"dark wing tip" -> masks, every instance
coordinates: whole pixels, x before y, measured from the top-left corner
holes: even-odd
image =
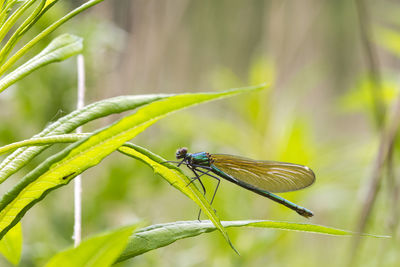
[[[296,212],[300,215],[306,218],[310,218],[310,217],[314,216],[313,212],[311,212],[311,211],[304,208],[300,208],[302,209],[297,209]]]

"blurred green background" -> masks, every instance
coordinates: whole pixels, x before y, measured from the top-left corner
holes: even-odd
[[[315,216],[307,220],[286,208],[223,180],[213,205],[222,220],[265,219],[320,224],[355,231],[368,190],[383,124],[382,110],[391,110],[398,96],[400,76],[400,4],[396,1],[316,1],[206,0],[202,1],[108,0],[75,18],[52,35],[68,32],[84,37],[87,78],[86,104],[117,95],[214,91],[266,82],[271,86],[262,92],[210,103],[185,110],[161,121],[131,141],[173,161],[177,147],[187,146],[192,152],[229,153],[259,159],[285,161],[307,165],[316,172],[317,180],[312,187],[296,192],[281,194],[286,198],[313,211]],[[142,255],[117,266],[341,266],[347,263],[352,252],[353,238],[338,237],[263,229],[229,229],[230,238],[242,255],[236,255],[217,232],[179,241],[170,246]],[[83,237],[141,220],[150,224],[196,219],[198,210],[196,205],[141,163],[116,152],[83,175]],[[52,64],[34,73],[0,95],[0,145],[29,138],[51,122],[76,109],[76,64],[74,58],[59,64]],[[56,252],[72,244],[73,222],[73,183],[55,191],[27,213],[23,220],[24,244],[22,266],[41,266]],[[374,209],[366,229],[369,233],[394,235],[392,239],[365,238],[360,246],[359,263],[364,266],[398,266],[400,259],[398,238],[397,193],[398,176],[394,175],[394,182],[384,177]],[[82,1],[61,1],[30,31],[31,37]],[[63,146],[59,145],[42,154],[25,169],[2,186],[0,192],[4,192],[41,161]],[[84,126],[86,132],[100,128],[120,118],[124,114],[111,116]],[[394,149],[393,168],[395,175],[399,158],[397,144]],[[210,193],[215,186],[215,181],[209,178],[205,183]],[[362,39],[365,28],[369,39]],[[1,259],[1,267],[9,264]],[[40,51],[47,43],[35,48]]]

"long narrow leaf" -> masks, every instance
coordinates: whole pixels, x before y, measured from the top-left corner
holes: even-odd
[[[180,109],[204,102],[234,95],[240,93],[249,92],[261,89],[266,86],[262,85],[253,87],[235,89],[217,93],[207,93],[187,94],[172,96],[152,103],[139,109],[135,114],[126,117],[114,124],[82,140],[71,145],[59,153],[44,162],[25,177],[22,181],[3,197],[0,203],[0,237],[4,236],[7,231],[20,220],[23,215],[36,203],[46,196],[46,194],[55,189],[66,184],[83,171],[97,164],[108,155],[117,149],[127,141],[131,139],[151,125],[171,113]],[[226,233],[221,225],[217,224],[217,228],[221,231],[226,239],[229,240]],[[208,205],[208,203],[203,203],[203,205]]]
[[[0,0],[0,11],[4,9],[5,7],[5,1],[7,0]]]
[[[23,29],[22,27],[22,31],[19,32],[19,35],[22,35],[38,21],[47,11],[48,10],[60,0],[46,0],[44,7],[41,10],[39,14],[35,16],[33,20],[31,20]]]
[[[111,114],[120,113],[129,110],[131,110],[158,100],[163,99],[171,95],[161,94],[157,95],[119,96],[90,104],[81,109],[74,111],[51,124],[40,133],[34,136],[33,138],[38,138],[51,135],[57,135],[71,132],[78,127],[88,122]],[[8,177],[16,172],[28,163],[34,157],[49,146],[45,146],[22,148],[17,150],[6,158],[0,165],[0,183],[4,182]]]
[[[83,49],[82,38],[73,35],[67,34],[63,34],[52,41],[44,50],[21,66],[0,80],[0,92],[4,91],[8,87],[19,80],[26,76],[35,70],[51,63],[61,61],[66,59],[72,56],[80,53]]]
[[[78,14],[104,0],[90,0],[72,11],[51,25],[43,31],[30,41],[23,47],[19,50],[8,60],[0,67],[0,77],[6,71],[18,60],[33,46],[41,40],[60,26],[70,19]]]
[[[125,250],[118,259],[117,263],[158,248],[166,246],[178,240],[199,235],[204,233],[208,233],[216,230],[217,228],[208,220],[206,221],[184,221],[162,224],[155,225],[144,228],[137,231],[132,235]],[[283,230],[306,232],[326,235],[341,236],[350,236],[356,233],[347,230],[343,230],[335,228],[318,225],[264,220],[247,220],[245,221],[221,221],[222,225],[226,228],[235,227],[248,227],[269,228]],[[380,238],[388,238],[391,236],[371,235],[364,234],[365,236]]]
[[[69,134],[61,135],[49,136],[37,138],[33,138],[14,143],[1,147],[0,148],[0,155],[16,149],[19,148],[26,146],[40,146],[59,143],[69,143],[77,141],[83,138],[88,136],[90,134],[84,133],[86,134]]]
[[[2,64],[5,60],[8,55],[15,46],[18,41],[22,36],[22,33],[26,31],[26,30],[32,23],[38,16],[41,12],[44,6],[45,6],[46,0],[40,0],[40,1],[35,9],[15,31],[12,36],[8,39],[6,43],[0,51],[0,64]]]
[[[19,7],[6,21],[1,27],[0,30],[0,42],[4,40],[3,39],[9,31],[15,24],[16,22],[22,15],[35,1],[36,0],[28,0],[24,2],[24,4]]]
[[[18,0],[8,0],[8,1],[4,3],[4,0],[3,1],[3,5],[1,6],[2,8],[0,14],[0,28],[3,27],[4,24],[7,18],[7,17],[11,11],[14,6],[14,5],[18,3]]]

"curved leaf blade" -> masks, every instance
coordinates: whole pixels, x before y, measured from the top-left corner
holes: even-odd
[[[128,241],[129,237],[137,226],[131,226],[122,228],[100,236],[96,236],[83,241],[78,247],[72,248],[59,253],[52,257],[47,264],[46,267],[82,266],[89,267],[106,267],[110,266],[125,248]]]
[[[22,250],[23,237],[22,236],[22,228],[20,223],[19,223],[13,227],[4,237],[0,242],[0,253],[11,263],[16,266],[19,262],[21,258]]]
[[[217,228],[208,220],[206,221],[183,221],[163,224],[153,225],[136,231],[131,237],[126,248],[116,262],[120,262],[158,248],[166,246],[178,240],[196,236],[204,233],[208,233],[216,230]],[[226,228],[235,227],[248,227],[269,228],[282,230],[306,232],[310,233],[337,236],[350,236],[356,234],[356,233],[349,231],[320,225],[264,220],[246,220],[244,221],[221,221],[222,225]],[[390,236],[371,235],[365,234],[365,236],[380,238],[387,238]]]
[[[83,48],[82,38],[73,35],[67,34],[63,34],[54,39],[50,44],[37,55],[0,80],[0,92],[4,91],[8,87],[19,80],[33,72],[35,70],[39,68],[54,62],[58,62],[66,59],[81,52]]]
[[[88,136],[90,134],[65,134],[63,135],[47,136],[39,138],[33,138],[13,143],[10,144],[2,147],[0,147],[0,155],[16,149],[19,148],[26,146],[39,146],[60,143],[69,143],[77,141],[83,138]]]

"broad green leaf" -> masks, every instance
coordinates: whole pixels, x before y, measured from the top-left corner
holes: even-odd
[[[170,164],[161,164],[167,160],[162,158],[143,148],[133,144],[126,143],[121,147],[117,150],[127,155],[135,158],[143,162],[151,167],[154,171],[156,173],[160,175],[165,179],[173,186],[179,190],[194,201],[201,209],[206,215],[218,228],[224,236],[233,249],[234,249],[233,245],[231,244],[227,235],[225,231],[222,227],[219,219],[216,215],[213,209],[205,198],[203,194],[199,191],[191,181],[182,171],[182,170]]]
[[[112,114],[119,113],[136,108],[167,97],[172,96],[170,95],[161,94],[157,95],[120,96],[89,104],[82,109],[76,110],[52,123],[41,132],[32,138],[38,138],[51,135],[57,135],[67,133],[88,122]],[[24,166],[34,157],[48,147],[48,145],[34,147],[20,148],[6,158],[0,165],[0,183],[4,182],[8,177]]]
[[[160,119],[177,110],[204,102],[230,96],[241,93],[250,92],[262,89],[265,85],[252,87],[235,89],[216,93],[208,93],[186,94],[172,96],[152,103],[139,109],[136,113],[128,116],[108,127],[86,138],[71,145],[52,157],[49,158],[26,176],[13,189],[3,196],[0,202],[0,237],[4,236],[7,231],[20,220],[23,215],[36,203],[52,190],[69,183],[74,177],[87,169],[96,165],[108,155],[151,125]],[[229,240],[221,225],[216,226],[224,235],[227,240]]]
[[[132,226],[128,227],[125,227],[100,236],[93,237],[83,241],[80,245],[75,248],[71,248],[57,254],[51,258],[45,267],[73,267],[77,266],[82,267],[104,267],[111,266],[124,249],[126,247],[129,237],[137,226]]]
[[[11,85],[29,74],[35,70],[51,63],[61,61],[66,59],[81,52],[83,48],[82,38],[73,35],[67,34],[63,34],[52,41],[44,50],[21,66],[0,80],[0,92],[1,92]]]
[[[63,17],[51,25],[39,34],[25,45],[3,64],[0,67],[0,76],[4,74],[10,67],[26,53],[37,43],[70,19],[83,11],[95,5],[100,2],[105,0],[91,0],[86,2]]]
[[[118,259],[117,262],[123,261],[155,249],[166,246],[178,240],[199,235],[204,233],[208,233],[216,230],[216,227],[208,220],[206,221],[184,221],[162,224],[155,225],[140,229],[131,236],[127,246],[124,251]],[[245,221],[221,221],[222,225],[226,228],[235,227],[249,227],[268,228],[293,231],[297,231],[338,236],[348,236],[356,234],[350,231],[318,225],[264,220],[247,220]],[[367,236],[381,238],[387,238],[390,236],[370,235],[364,235]]]
[[[22,228],[20,223],[18,223],[4,236],[2,240],[0,240],[0,252],[8,261],[14,265],[18,265],[19,262],[21,257],[23,238],[22,237]]]

